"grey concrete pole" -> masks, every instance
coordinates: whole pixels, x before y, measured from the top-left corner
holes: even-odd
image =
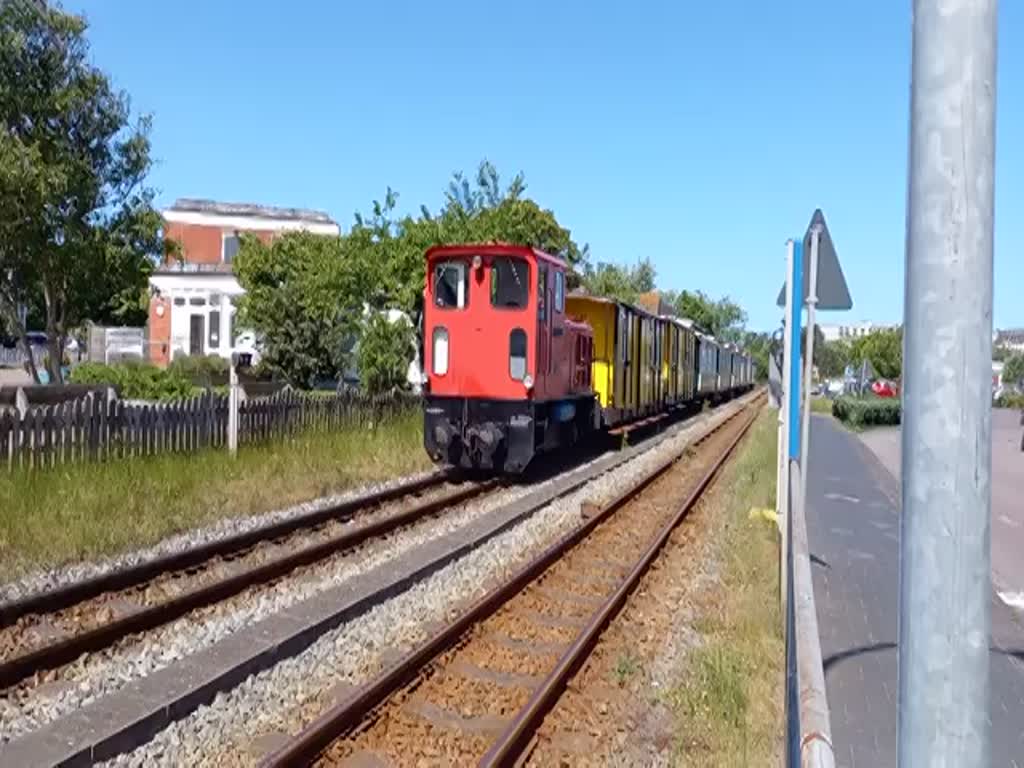
[[[914,0],[909,174],[904,319],[901,557],[899,629],[899,766],[987,767],[991,761],[989,707],[991,436],[991,374],[997,1],[989,0]]]

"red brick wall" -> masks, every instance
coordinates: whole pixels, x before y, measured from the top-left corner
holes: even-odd
[[[187,263],[206,264],[222,263],[222,236],[225,231],[235,231],[231,228],[225,228],[218,225],[185,224],[178,222],[165,222],[165,238],[179,242],[180,250],[179,257]],[[276,233],[269,230],[246,230],[256,234],[264,243],[269,243]]]
[[[171,315],[172,305],[167,297],[155,298],[150,299],[149,318],[149,353],[151,362],[161,367],[168,366],[170,359],[171,323]],[[157,309],[161,305],[163,309],[163,317],[159,315]]]

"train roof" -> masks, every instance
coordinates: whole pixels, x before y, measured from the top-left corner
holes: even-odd
[[[569,266],[566,261],[559,256],[551,254],[531,246],[501,242],[494,242],[490,243],[473,243],[442,245],[434,245],[427,249],[425,258],[429,260],[439,255],[462,256],[471,256],[476,254],[493,256],[512,253],[527,257],[532,257],[537,260],[546,261],[565,267]]]
[[[607,297],[594,295],[577,291],[567,294],[567,298],[590,301],[596,303],[608,305],[614,305],[626,307],[637,314],[653,318],[658,317],[640,306],[624,301]]]

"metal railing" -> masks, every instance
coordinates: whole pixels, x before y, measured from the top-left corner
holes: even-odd
[[[797,461],[789,461],[789,500],[784,533],[790,544],[782,550],[786,553],[785,608],[786,632],[786,765],[790,768],[834,768],[835,763],[820,640],[817,621],[801,479],[801,469]]]

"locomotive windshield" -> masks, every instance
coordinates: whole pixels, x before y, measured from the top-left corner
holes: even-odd
[[[509,257],[496,257],[491,264],[491,302],[494,307],[522,309],[527,306],[529,298],[529,291],[528,264],[524,259]]]
[[[433,286],[434,302],[437,307],[448,308],[462,308],[466,306],[468,284],[467,273],[467,263],[463,261],[445,261],[437,264],[434,269],[434,282]]]

